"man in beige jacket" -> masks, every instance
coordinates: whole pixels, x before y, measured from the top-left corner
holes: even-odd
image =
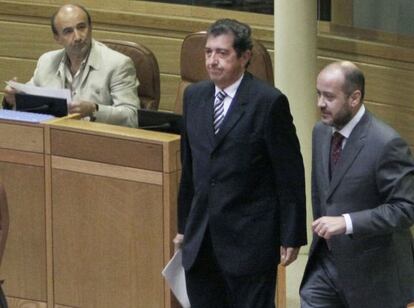
[[[92,27],[90,15],[82,6],[68,4],[58,9],[51,19],[51,25],[55,41],[64,47],[63,49],[47,52],[39,58],[35,72],[29,83],[37,86],[55,88],[69,88],[72,95],[72,100],[68,107],[69,113],[78,113],[83,117],[88,117],[99,122],[133,127],[137,127],[137,111],[139,104],[139,99],[137,93],[138,82],[134,66],[130,58],[115,51],[92,39]],[[16,90],[8,86],[4,89],[5,97],[4,104],[5,108],[14,108]]]

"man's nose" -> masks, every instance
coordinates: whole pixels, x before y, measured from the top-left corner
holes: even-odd
[[[81,35],[79,31],[75,29],[74,32],[74,37],[75,41],[77,41],[81,40]]]
[[[216,53],[212,53],[208,60],[210,64],[217,64],[218,62],[218,58]]]
[[[318,96],[317,101],[317,105],[320,109],[321,108],[325,106],[325,104],[324,100],[322,96]]]

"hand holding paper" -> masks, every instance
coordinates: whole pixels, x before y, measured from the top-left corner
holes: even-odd
[[[162,272],[162,274],[165,278],[172,291],[183,308],[191,308],[189,301],[186,289],[186,285],[184,268],[182,266],[182,253],[181,249],[176,251],[174,255],[165,267]]]
[[[15,95],[17,91],[12,87],[9,85],[7,81],[5,82],[6,86],[4,90],[4,98],[5,100],[9,106],[14,107],[15,105]],[[17,77],[15,77],[14,76],[13,81],[17,81]]]
[[[71,103],[71,94],[69,89],[59,89],[43,87],[39,87],[32,85],[28,84],[20,83],[14,80],[9,80],[11,81],[6,82],[8,86],[12,88],[16,91],[25,93],[26,94],[39,96],[50,97],[55,98],[66,99],[67,103]]]

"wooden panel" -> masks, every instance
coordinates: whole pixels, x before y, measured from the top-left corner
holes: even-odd
[[[0,137],[0,144],[2,148],[19,150],[32,152],[43,153],[44,151],[43,128],[39,126],[14,124],[10,123],[0,122],[0,129],[1,132]]]
[[[172,172],[181,171],[180,150],[180,148],[179,135],[174,135],[178,138],[174,141],[164,145],[163,149],[164,167],[164,172],[167,173]]]
[[[0,21],[1,35],[2,44],[0,44],[0,55],[7,57],[29,59],[36,59],[46,51],[61,48],[54,41],[50,26],[24,23]]]
[[[56,304],[55,303],[54,308],[77,308],[77,307],[62,305]]]
[[[345,37],[341,36],[334,36],[323,33],[318,34],[317,47],[320,49],[344,52],[352,54],[369,55],[378,58],[382,58],[390,60],[398,60],[410,63],[414,62],[414,50],[412,47],[408,47],[395,45],[389,45],[378,42]],[[373,33],[372,39],[375,40],[375,33]]]
[[[53,170],[53,216],[55,287],[55,300],[57,304],[78,307],[154,307],[164,307],[164,291],[162,278],[160,274],[164,263],[163,240],[163,227],[162,188],[159,186],[86,175],[59,170]]]
[[[182,172],[172,172],[174,173],[164,174],[164,196],[163,200],[164,204],[164,224],[163,228],[164,232],[164,265],[166,265],[172,256],[174,252],[172,243],[174,238],[177,233],[177,197],[179,181],[179,175]],[[167,284],[165,284],[164,292],[165,300],[165,307],[177,308],[181,307],[178,302],[172,294]]]
[[[0,46],[0,55],[4,57],[28,59],[37,60],[44,52],[62,48],[55,43],[49,26],[12,22],[0,22],[0,26],[2,30],[0,33],[0,38],[3,42]],[[96,39],[100,39],[109,38],[121,40],[133,41],[141,43],[153,51],[159,63],[161,72],[179,74],[179,56],[181,45],[181,39],[177,39],[164,37],[151,37],[146,35],[142,35],[110,31],[100,31],[94,27],[93,34]],[[32,39],[36,36],[36,40]]]
[[[13,150],[1,149],[0,147],[0,156],[2,161],[5,162],[15,163],[22,164],[37,166],[42,167],[44,166],[44,159],[43,154],[38,153],[24,152]]]
[[[45,189],[44,168],[40,167],[30,166],[0,162],[0,181],[4,183],[8,199],[10,222],[10,228],[4,256],[1,268],[1,278],[5,279],[4,290],[8,296],[46,302],[46,259],[45,226]]]
[[[0,57],[0,80],[4,81],[12,79],[14,77],[18,77],[18,81],[24,82],[28,81],[32,77],[34,70],[36,66],[36,61],[34,60],[11,58]],[[6,84],[2,84],[0,90],[1,92]],[[0,36],[1,38],[1,33]]]
[[[7,296],[8,308],[47,308],[47,304],[44,302],[40,302],[23,299],[16,298],[10,297]]]
[[[114,165],[92,162],[75,159],[52,156],[52,168],[71,171],[93,175],[96,175],[133,181],[146,183],[150,184],[161,185],[163,184],[162,172],[157,172]]]
[[[163,171],[162,156],[162,146],[135,141],[122,140],[122,139],[95,135],[91,134],[65,131],[57,129],[51,129],[51,154],[59,156],[81,159],[92,161],[142,169],[158,171]]]
[[[175,103],[178,89],[178,85],[181,80],[180,76],[172,75],[161,74],[161,97],[160,104],[159,108],[160,110],[175,111]]]

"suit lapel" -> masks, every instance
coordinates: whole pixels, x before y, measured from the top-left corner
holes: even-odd
[[[53,83],[57,82],[59,88],[65,88],[66,84],[65,83],[66,79],[65,72],[65,68],[67,59],[65,53],[64,48],[62,51],[62,55],[56,58],[59,59],[60,59],[56,73],[56,79],[52,80],[54,81]],[[51,85],[52,87],[55,85]]]
[[[327,187],[329,186],[329,175],[330,155],[330,145],[331,141],[332,131],[331,127],[326,126],[326,128],[323,133],[324,133],[324,135],[322,139],[321,147],[322,155],[322,169],[323,179],[325,180],[325,184],[327,184],[326,188]]]
[[[99,70],[101,65],[99,64],[104,63],[105,59],[102,59],[102,56],[98,49],[95,47],[96,41],[92,40],[91,45],[91,49],[87,59],[84,71],[82,75],[81,83],[79,84],[83,85],[85,81],[91,70]]]
[[[246,72],[238,89],[235,96],[232,101],[229,109],[225,117],[221,127],[218,133],[215,137],[215,147],[219,146],[225,137],[234,127],[244,114],[244,105],[248,103],[248,95],[249,91],[250,81],[252,77],[249,73]]]
[[[327,196],[329,198],[341,181],[344,176],[357,158],[360,152],[366,143],[366,139],[367,129],[370,122],[370,116],[367,110],[366,112],[352,132],[341,154],[341,157],[332,175],[329,192]]]

